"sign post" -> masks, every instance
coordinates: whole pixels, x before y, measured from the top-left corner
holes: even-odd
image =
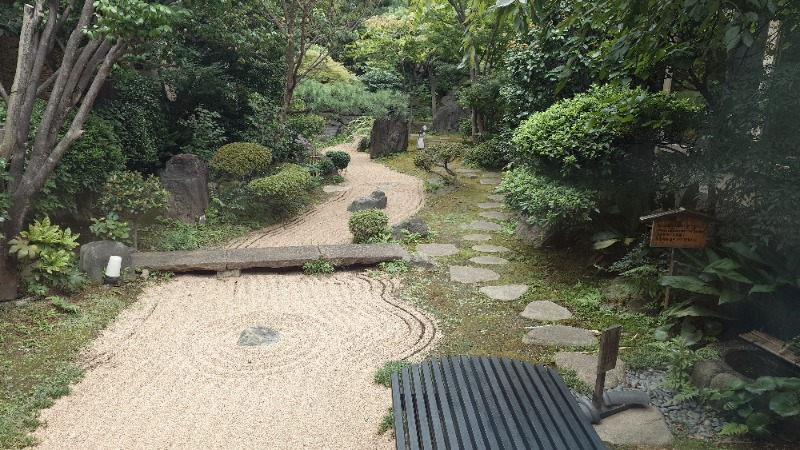
[[[653,223],[650,240],[650,247],[664,247],[671,248],[668,275],[674,275],[675,265],[675,248],[705,248],[710,221],[715,220],[710,216],[700,213],[689,211],[684,208],[674,210],[647,216],[640,217],[640,221]],[[668,306],[671,293],[671,289],[668,286],[665,293],[664,306]]]

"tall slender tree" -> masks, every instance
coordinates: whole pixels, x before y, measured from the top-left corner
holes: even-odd
[[[82,1],[36,0],[34,4],[23,6],[17,60],[14,81],[9,90],[0,84],[0,96],[7,110],[4,132],[0,141],[0,157],[7,162],[9,180],[2,182],[2,190],[8,201],[7,220],[0,222],[0,232],[4,237],[0,244],[0,299],[14,298],[17,293],[18,274],[15,260],[5,240],[16,237],[23,228],[34,198],[69,148],[82,135],[82,127],[112,67],[134,43],[157,36],[170,30],[169,23],[174,11],[169,7],[140,0],[88,0]],[[30,140],[31,122],[36,98],[47,97],[40,123]],[[50,76],[43,76],[47,60],[57,61]],[[64,45],[55,52],[62,37]]]

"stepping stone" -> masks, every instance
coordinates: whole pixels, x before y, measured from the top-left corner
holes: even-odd
[[[584,354],[579,352],[557,352],[554,357],[555,364],[559,368],[571,369],[575,371],[579,379],[590,387],[594,387],[596,379],[598,359],[597,356]],[[625,364],[617,358],[616,367],[606,373],[606,378],[604,386],[605,389],[611,389],[625,382]]]
[[[512,301],[518,299],[527,291],[528,287],[527,285],[502,285],[498,286],[487,286],[480,288],[481,292],[488,297],[495,300],[508,301]]]
[[[462,178],[469,179],[473,179],[478,177],[478,175],[474,173],[469,172],[460,174],[461,179]]]
[[[469,228],[474,230],[487,231],[499,231],[502,229],[501,225],[493,222],[479,221],[474,221],[470,223]]]
[[[603,419],[601,423],[593,425],[602,441],[615,445],[621,445],[638,447],[643,445],[656,447],[671,446],[674,442],[674,435],[669,431],[662,414],[659,410],[651,405],[643,408],[639,407],[625,411]]]
[[[465,173],[470,173],[475,174],[479,172],[479,170],[478,169],[464,168],[458,168],[454,170],[456,171],[455,172],[464,174]]]
[[[487,198],[490,200],[497,202],[502,202],[505,198],[506,196],[503,194],[492,194],[494,195],[489,195]]]
[[[478,182],[482,185],[497,185],[501,182],[499,178],[483,178]]]
[[[502,203],[492,202],[488,202],[486,203],[478,203],[478,207],[482,209],[491,209],[502,208],[503,204]]]
[[[492,270],[480,268],[476,268],[464,266],[450,266],[449,268],[451,281],[456,282],[472,284],[473,283],[480,283],[488,281],[494,281],[499,279],[500,275]]]
[[[548,325],[533,328],[524,336],[522,340],[524,344],[528,344],[550,346],[590,346],[598,343],[597,337],[589,330],[567,326],[559,325]]]
[[[572,313],[567,309],[551,301],[534,301],[527,305],[523,312],[520,313],[521,316],[532,320],[554,322],[573,318]]]
[[[477,257],[470,258],[470,261],[477,264],[496,265],[500,265],[510,263],[507,259],[491,256],[479,256]]]
[[[498,253],[507,252],[511,250],[503,246],[481,245],[476,245],[472,247],[472,250],[487,253]]]
[[[325,185],[327,186],[323,186],[323,191],[326,193],[332,193],[343,192],[349,190],[349,187],[333,185]]]
[[[510,217],[509,213],[494,211],[488,211],[490,212],[485,212],[479,213],[479,216],[484,218],[496,220],[506,220]]]
[[[449,256],[457,254],[459,250],[455,245],[451,244],[437,244],[418,244],[416,247],[417,252],[428,256],[439,257]]]
[[[471,235],[466,235],[462,237],[464,240],[469,241],[487,241],[491,240],[492,237],[490,235],[482,234],[469,234]]]

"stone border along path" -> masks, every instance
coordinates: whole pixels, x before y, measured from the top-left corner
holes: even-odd
[[[84,379],[40,415],[45,424],[34,432],[41,449],[120,448],[129,449],[175,448],[356,449],[393,449],[395,443],[388,437],[375,432],[391,403],[391,390],[372,382],[376,369],[389,359],[420,360],[441,336],[435,318],[398,298],[398,280],[376,280],[360,272],[341,271],[328,276],[310,276],[299,273],[248,273],[239,277],[218,279],[212,276],[177,275],[169,281],[145,288],[139,299],[94,340],[85,353],[84,364],[87,369]],[[380,182],[387,191],[389,220],[397,222],[415,214],[425,201],[422,182],[371,162],[367,154],[354,152],[351,145],[336,147],[349,152],[353,159],[344,176],[349,190],[332,194],[330,200],[288,224],[255,233],[231,246],[253,250],[270,245],[336,244],[349,242],[345,212],[351,198],[370,194]],[[247,346],[254,329],[261,338],[256,346]]]
[[[552,301],[532,301],[519,313],[522,317],[543,325],[530,326],[521,340],[526,344],[555,347],[591,347],[598,343],[597,332],[554,323],[573,319],[572,312]],[[633,409],[605,419],[595,427],[605,442],[633,445],[669,445],[674,439],[666,426],[663,415],[651,406],[643,409]],[[593,387],[598,357],[578,352],[557,352],[555,359],[557,367],[575,370],[582,381]],[[485,268],[454,265],[448,268],[451,282],[478,284],[501,279],[501,274]],[[492,301],[516,301],[528,291],[528,285],[487,285],[479,288],[480,292]],[[489,194],[486,202],[477,203],[480,218],[502,221],[510,218],[510,214],[500,211],[505,196],[501,194]],[[480,185],[497,185],[500,181],[500,173],[485,173],[472,169],[457,168],[462,178],[477,178]],[[463,226],[469,229],[490,232],[501,231],[501,224],[477,220]],[[509,261],[495,256],[477,256],[469,259],[471,263],[481,265],[495,265],[501,267]],[[616,386],[624,378],[625,368],[620,361],[616,370],[610,373],[606,381],[607,389]],[[510,253],[511,249],[490,245],[473,245],[470,249],[483,253]],[[491,234],[469,234],[462,237],[465,242],[491,241]],[[436,256],[426,251],[425,245],[448,245],[444,244],[420,244],[417,248],[420,253]],[[447,256],[459,251],[453,246]]]

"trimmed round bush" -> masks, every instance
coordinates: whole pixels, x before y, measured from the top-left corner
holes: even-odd
[[[294,115],[290,115],[286,120],[287,127],[302,136],[311,137],[318,135],[322,133],[327,122],[327,120],[322,116],[314,114],[298,114]]]
[[[228,177],[238,180],[246,180],[252,177],[260,175],[267,171],[272,161],[272,152],[267,148],[258,144],[250,143],[236,142],[225,145],[219,148],[214,154],[209,163],[209,167],[213,170]]]
[[[317,161],[316,165],[320,175],[323,176],[328,176],[333,175],[337,173],[337,168],[334,162],[330,158],[326,157],[322,157]]]
[[[504,151],[504,144],[498,137],[482,142],[475,146],[467,148],[464,153],[463,162],[468,165],[495,170],[501,169],[507,165],[508,161]]]
[[[367,209],[360,211],[354,212],[349,219],[348,223],[350,231],[353,235],[353,243],[367,243],[381,237],[388,225],[388,216],[382,211],[378,209]]]
[[[337,169],[341,170],[346,168],[349,164],[351,157],[347,152],[341,151],[328,151],[325,155],[331,160]]]
[[[279,167],[281,168],[273,175],[253,180],[248,184],[248,188],[255,196],[280,199],[289,198],[299,195],[305,191],[310,181],[310,176],[307,170],[297,164],[287,163]]]

